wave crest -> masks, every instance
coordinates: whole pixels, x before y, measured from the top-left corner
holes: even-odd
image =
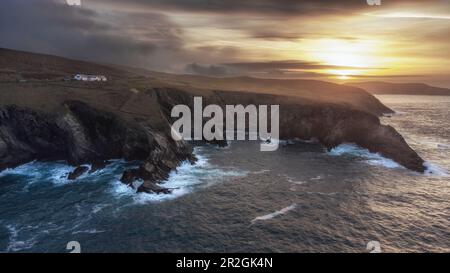
[[[296,208],[297,206],[297,204],[293,204],[289,206],[279,210],[272,213],[256,217],[251,222],[252,224],[256,222],[257,221],[269,220],[281,215],[285,214],[290,211]]]
[[[332,149],[328,154],[334,156],[341,156],[346,154],[362,158],[364,158],[366,163],[372,165],[376,165],[383,166],[387,168],[404,168],[403,166],[391,159],[383,157],[380,153],[372,153],[367,149],[360,147],[355,144],[345,143],[347,144],[342,144]]]

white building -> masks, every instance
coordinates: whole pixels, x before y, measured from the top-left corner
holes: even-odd
[[[89,75],[81,74],[77,74],[73,77],[75,80],[82,81],[107,81],[107,77],[103,75]]]

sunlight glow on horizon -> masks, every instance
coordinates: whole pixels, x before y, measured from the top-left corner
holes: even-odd
[[[363,15],[371,16],[387,18],[407,18],[426,19],[439,19],[448,20],[450,19],[450,15],[436,14],[428,14],[416,12],[392,12],[388,13],[366,13]]]
[[[315,17],[287,18],[280,24],[276,21],[265,20],[245,14],[232,15],[239,24],[232,23],[229,27],[223,27],[217,23],[217,14],[202,13],[199,17],[189,13],[179,12],[176,16],[170,15],[173,20],[185,26],[184,35],[190,42],[186,47],[197,52],[200,57],[205,49],[218,49],[207,53],[213,57],[215,61],[205,60],[202,64],[206,66],[235,62],[281,62],[286,60],[312,63],[324,67],[312,68],[292,68],[292,74],[285,69],[273,67],[273,70],[261,71],[252,71],[248,73],[278,77],[320,77],[332,80],[349,80],[374,77],[392,77],[396,79],[401,77],[430,76],[448,73],[448,58],[444,58],[447,40],[444,34],[450,26],[450,18],[442,8],[410,5],[378,8],[369,13],[357,13],[345,16],[329,14]],[[195,62],[199,59],[194,59],[190,62]]]

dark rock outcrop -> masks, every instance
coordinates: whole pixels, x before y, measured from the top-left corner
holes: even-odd
[[[91,167],[89,171],[89,173],[94,173],[105,168],[109,163],[107,160],[96,160],[92,162],[91,163]]]
[[[89,168],[85,166],[77,166],[68,176],[68,180],[74,180],[76,179],[85,173],[89,170]]]
[[[407,168],[421,173],[425,171],[424,160],[409,146],[401,135],[391,126],[381,124],[379,118],[371,114],[356,110],[350,110],[343,107],[330,105],[326,106],[306,106],[300,107],[293,105],[284,105],[281,111],[280,115],[286,112],[285,118],[280,120],[280,134],[282,138],[287,139],[297,138],[304,139],[316,138],[319,142],[327,148],[331,149],[343,143],[353,143],[367,149],[371,152],[380,154],[397,162]]]
[[[162,187],[158,185],[154,182],[149,180],[146,180],[137,190],[138,194],[140,192],[150,193],[163,194],[167,194],[171,193],[173,189],[170,189]]]
[[[129,169],[124,171],[120,180],[123,184],[125,184],[129,186],[131,186],[133,182],[139,179],[139,169]]]

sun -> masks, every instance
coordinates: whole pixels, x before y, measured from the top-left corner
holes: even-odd
[[[373,55],[376,50],[376,43],[373,41],[348,40],[330,39],[320,39],[316,41],[315,49],[312,53],[313,57],[326,64],[337,66],[350,67],[356,67],[363,68],[372,66],[376,61]]]
[[[346,69],[340,70],[342,69],[335,69],[337,70],[331,69],[333,70],[326,70],[327,75],[328,74],[335,75],[335,79],[336,78],[340,80],[349,80],[356,76],[363,75],[363,71],[361,70],[352,69],[348,70]]]
[[[353,76],[366,74],[370,70],[376,67],[379,63],[377,57],[379,53],[378,42],[373,41],[359,40],[326,39],[319,39],[310,42],[309,47],[312,49],[308,52],[308,56],[314,60],[326,66],[330,66],[330,68],[325,68],[321,71],[329,74],[336,75],[337,79],[345,80],[349,79]]]

